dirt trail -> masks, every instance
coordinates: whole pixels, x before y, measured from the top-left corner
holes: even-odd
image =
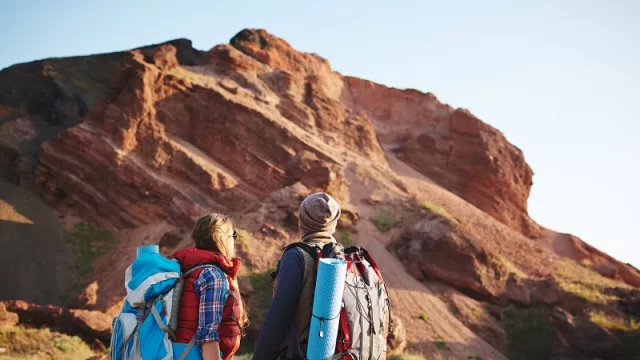
[[[351,203],[358,206],[362,220],[358,222],[356,238],[357,243],[367,248],[376,259],[381,268],[386,282],[390,289],[395,314],[401,317],[407,330],[407,336],[413,344],[412,349],[426,355],[430,359],[466,359],[477,356],[487,360],[501,360],[507,358],[471,331],[449,312],[446,305],[424,285],[416,280],[406,272],[401,262],[392,254],[386,250],[385,245],[388,236],[382,236],[368,219],[375,215],[375,209],[364,201],[371,193],[371,189],[362,185],[351,168],[346,173],[350,186]],[[423,313],[428,315],[428,321],[422,320],[418,317]],[[445,345],[447,349],[439,349]]]

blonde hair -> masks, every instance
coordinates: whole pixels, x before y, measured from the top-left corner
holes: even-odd
[[[234,257],[233,238],[228,231],[235,231],[232,221],[228,216],[216,213],[203,216],[197,220],[191,235],[197,249],[206,250],[219,253],[228,258]],[[247,327],[249,323],[246,303],[245,303],[241,296],[241,318],[237,320],[243,331]],[[237,282],[234,282],[234,286],[238,288]]]
[[[220,253],[228,258],[234,257],[234,252],[232,238],[228,232],[234,230],[233,223],[226,215],[214,213],[200,217],[195,225],[191,236],[195,243],[195,247],[202,250],[207,250]]]

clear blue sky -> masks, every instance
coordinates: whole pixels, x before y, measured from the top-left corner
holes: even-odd
[[[400,88],[408,87],[432,92],[442,101],[454,106],[467,108],[486,122],[500,129],[510,141],[523,150],[535,173],[533,190],[529,202],[530,215],[542,225],[558,231],[572,233],[623,261],[640,266],[640,238],[638,234],[640,191],[640,1],[450,1],[220,1],[131,1],[67,1],[5,0],[0,3],[0,69],[15,63],[55,56],[65,56],[121,50],[181,37],[192,39],[195,48],[204,49],[226,42],[241,29],[247,27],[263,28],[285,39],[298,49],[317,53],[328,59],[337,71]]]

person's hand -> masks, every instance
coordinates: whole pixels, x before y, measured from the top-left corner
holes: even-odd
[[[214,341],[215,342],[208,342],[203,344],[202,347],[202,354],[203,360],[221,360],[220,352],[219,343]]]

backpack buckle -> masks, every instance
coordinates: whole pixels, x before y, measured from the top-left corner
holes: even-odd
[[[138,308],[136,314],[136,319],[138,322],[142,322],[144,320],[146,311],[146,306],[144,306]]]

